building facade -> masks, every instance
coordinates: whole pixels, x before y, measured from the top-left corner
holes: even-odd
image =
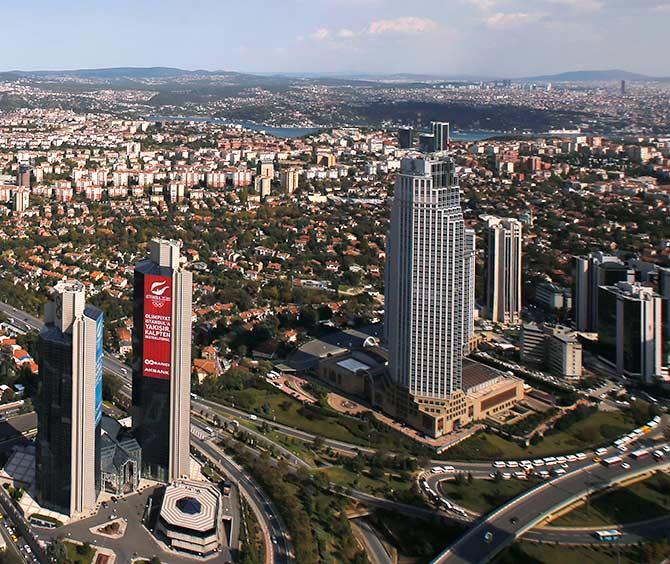
[[[618,257],[600,252],[595,252],[588,255],[574,257],[574,317],[577,330],[583,332],[596,332],[598,328],[598,311],[599,287],[603,285],[613,285],[620,281],[635,282],[635,271],[630,268]]]
[[[450,124],[447,122],[431,122],[432,132],[434,139],[434,151],[439,152],[445,151],[448,149],[450,141]]]
[[[464,234],[464,275],[463,310],[463,341],[464,355],[469,353],[474,349],[475,329],[474,325],[476,306],[475,298],[476,292],[476,237],[474,229],[465,229]]]
[[[186,269],[180,252],[181,242],[171,240],[153,240],[150,244],[150,257],[138,264],[135,270],[133,296],[134,301],[133,352],[133,390],[132,406],[133,424],[137,439],[142,449],[142,475],[155,480],[167,482],[190,475],[190,397],[192,298],[192,274]]]
[[[662,298],[652,288],[636,283],[618,282],[615,286],[600,286],[598,321],[599,354],[601,359],[612,367],[618,375],[634,378],[650,384],[657,379],[667,377],[667,366],[663,363]]]
[[[401,169],[396,181],[387,252],[385,310],[385,334],[389,347],[389,370],[394,381],[414,396],[445,399],[461,388],[463,337],[463,296],[465,288],[464,261],[464,241],[465,231],[459,191],[454,175],[454,165],[450,158],[435,159],[412,157],[401,160]]]
[[[59,282],[55,289],[52,301],[46,305],[45,324],[39,336],[40,365],[39,372],[41,382],[38,406],[38,432],[36,442],[36,483],[39,502],[46,507],[70,516],[86,513],[94,508],[100,489],[100,454],[102,403],[103,349],[103,315],[100,310],[86,305],[84,286],[78,282]]]
[[[492,321],[507,324],[516,324],[520,323],[522,279],[522,223],[515,219],[484,216],[486,239],[486,295],[487,315]]]

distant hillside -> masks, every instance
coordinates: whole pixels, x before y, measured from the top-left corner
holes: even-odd
[[[670,77],[654,77],[626,71],[617,69],[611,70],[581,71],[573,71],[556,74],[521,78],[516,80],[524,81],[547,82],[583,82],[606,81],[618,81],[622,80],[631,81],[663,81],[670,80]]]
[[[189,71],[177,68],[163,67],[118,67],[116,68],[82,69],[70,70],[32,71],[12,71],[12,74],[28,77],[67,77],[88,79],[92,78],[101,79],[108,79],[131,78],[139,79],[144,78],[176,78],[193,74],[203,74],[209,71]]]

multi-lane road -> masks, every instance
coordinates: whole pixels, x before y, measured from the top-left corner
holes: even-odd
[[[487,562],[522,535],[537,525],[549,515],[592,492],[602,489],[627,477],[657,469],[670,466],[667,462],[661,464],[652,458],[641,460],[627,460],[630,468],[624,468],[619,464],[608,466],[588,460],[582,462],[573,471],[544,483],[507,503],[476,523],[458,540],[434,560],[434,564],[473,564]],[[562,534],[556,530],[555,535]]]
[[[486,517],[480,519],[456,542],[435,559],[435,563],[466,563],[485,562],[522,535],[535,540],[579,541],[588,542],[590,531],[575,531],[555,530],[530,531],[548,515],[574,498],[579,498],[625,476],[659,467],[655,460],[630,461],[631,468],[626,469],[618,465],[608,467],[592,462],[590,455],[587,459],[573,464],[567,474],[545,482],[516,498]],[[209,442],[193,437],[194,445],[240,484],[241,489],[265,515],[266,524],[272,532],[273,558],[276,562],[290,561],[292,552],[287,532],[268,499],[251,477],[224,455],[222,451]],[[224,414],[232,419],[250,417],[246,412],[196,397],[192,401],[192,410],[212,416]],[[111,354],[105,353],[104,370],[119,377],[123,383],[122,393],[130,398],[131,388],[130,369]],[[470,472],[477,478],[485,478],[492,470],[490,463],[452,462],[441,460],[432,463],[453,465],[457,472]],[[31,329],[40,329],[42,321],[7,304],[0,303],[0,312]],[[630,527],[626,532],[635,543],[634,538],[649,538],[649,534],[667,534],[668,521],[661,520],[638,529]],[[276,422],[254,417],[281,433],[305,441],[314,441],[314,435]],[[374,449],[324,438],[325,445],[340,451],[351,453],[362,452],[373,453]],[[361,492],[354,492],[359,500],[378,505],[395,503],[377,498],[366,500]],[[283,456],[294,464],[305,464],[281,446]],[[256,434],[254,430],[245,429],[252,434]]]
[[[274,507],[271,501],[252,476],[247,473],[215,445],[208,441],[199,439],[192,436],[192,444],[208,458],[217,468],[236,482],[256,513],[261,518],[261,527],[270,532],[270,543],[266,542],[266,548],[271,554],[271,562],[281,564],[292,562],[294,553],[286,526]]]

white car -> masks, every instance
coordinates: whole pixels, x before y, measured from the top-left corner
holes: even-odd
[[[625,462],[624,462],[621,464],[621,468],[627,470],[631,468],[631,466],[629,463]]]
[[[603,447],[600,448],[595,451],[595,453],[596,455],[601,456],[607,453],[607,449]]]

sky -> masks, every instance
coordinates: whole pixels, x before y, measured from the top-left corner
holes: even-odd
[[[670,0],[160,0],[0,0],[0,9],[4,20],[0,70],[68,69],[125,66],[169,66],[190,69],[229,70],[248,72],[383,73],[425,73],[453,76],[521,77],[567,71],[617,68],[659,76],[670,76],[667,38],[670,28]]]

